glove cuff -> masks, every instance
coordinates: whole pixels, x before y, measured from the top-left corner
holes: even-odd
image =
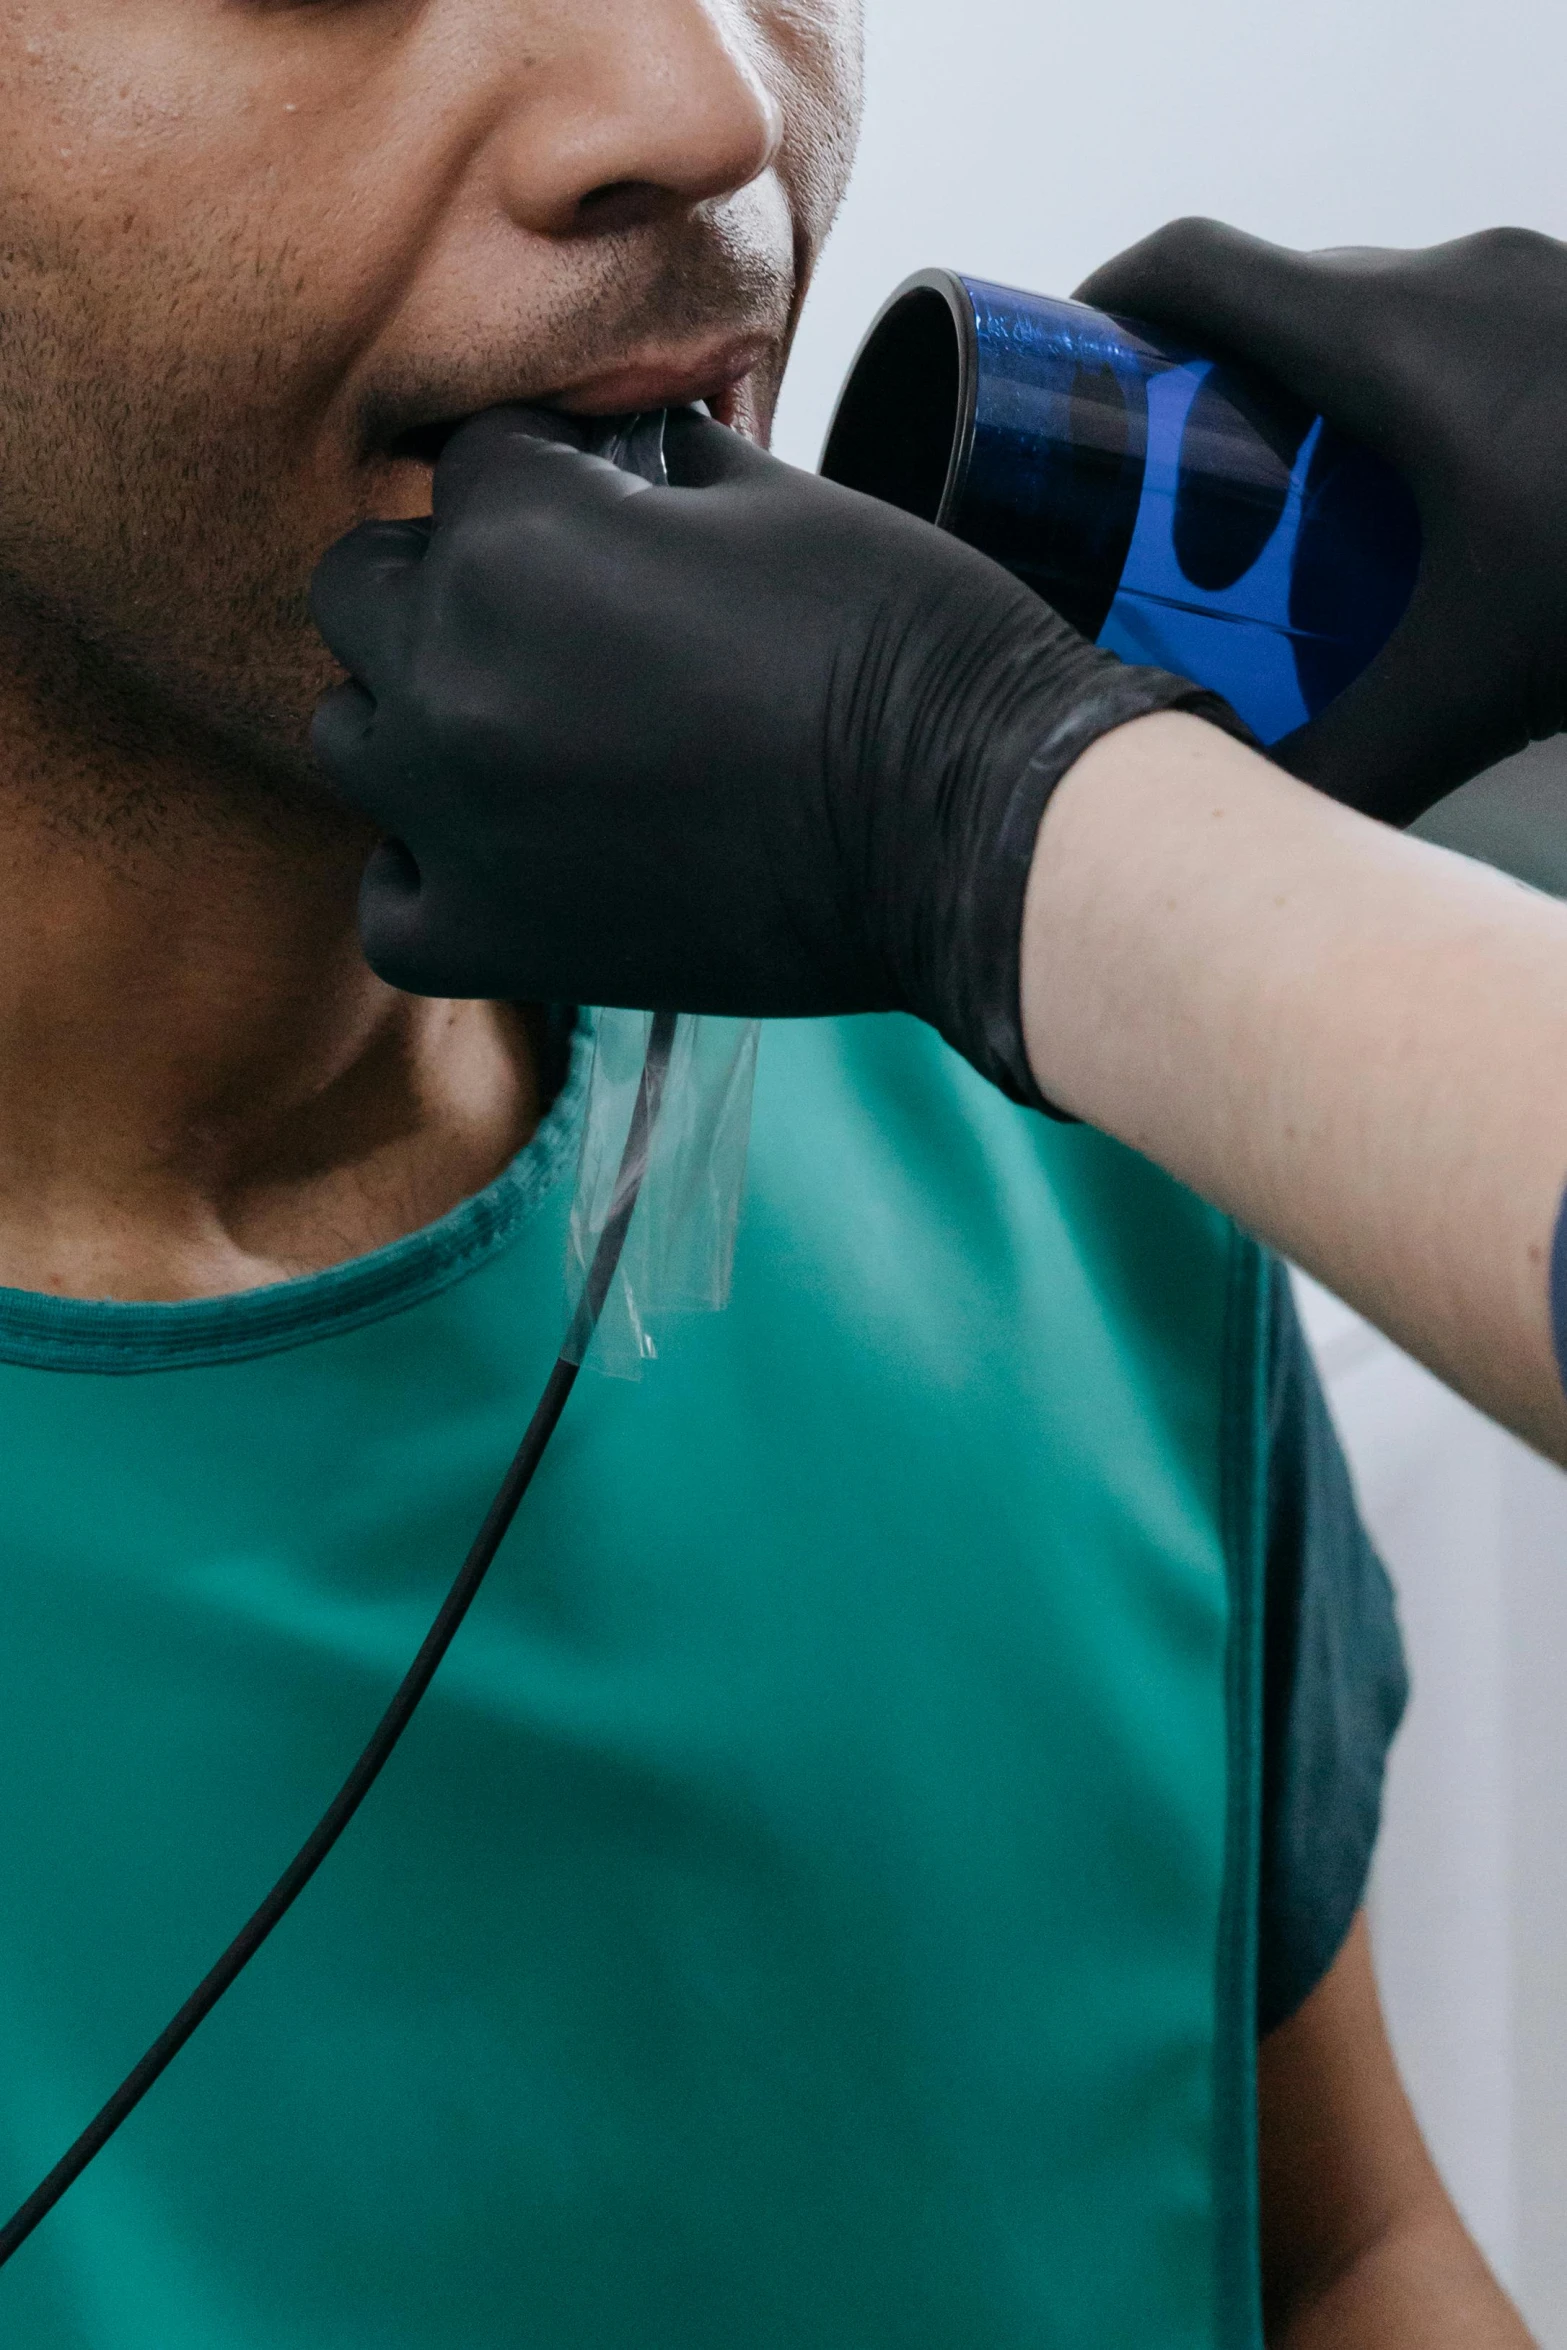
[[[1105,657],[1104,670],[1032,746],[1020,771],[1011,761],[997,767],[995,784],[975,813],[948,910],[948,989],[936,1023],[951,1044],[1012,1100],[1067,1123],[1075,1122],[1044,1098],[1031,1072],[1024,1040],[1021,994],[1021,967],[1024,903],[1041,823],[1057,784],[1095,740],[1139,718],[1168,710],[1194,715],[1255,748],[1255,737],[1221,697],[1163,670],[1124,666]]]

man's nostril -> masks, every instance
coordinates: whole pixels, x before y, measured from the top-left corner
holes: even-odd
[[[644,226],[660,217],[671,205],[670,191],[648,180],[629,179],[604,184],[590,190],[578,200],[577,211],[579,225],[596,233],[610,233]]]

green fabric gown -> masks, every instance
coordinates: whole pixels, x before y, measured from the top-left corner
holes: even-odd
[[[1234,1229],[1125,1150],[1013,1109],[912,1022],[781,1025],[766,1036],[733,1307],[680,1325],[640,1385],[587,1375],[482,1598],[390,1772],[302,1904],[116,2142],[0,2278],[0,2341],[27,2350],[1248,2350],[1257,2341],[1252,2107],[1263,1458],[1260,1259]],[[6,1467],[0,1558],[0,2191],[19,2202],[181,2001],[311,1827],[420,1641],[536,1398],[559,1338],[580,1070],[527,1154],[487,1193],[426,1234],[322,1278],[190,1308],[95,1307],[0,1293],[0,1419]]]

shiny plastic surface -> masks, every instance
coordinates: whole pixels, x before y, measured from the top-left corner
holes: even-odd
[[[1082,305],[932,270],[909,282],[882,313],[857,361],[830,436],[823,471],[939,521],[1022,577],[1079,628],[1129,660],[1168,668],[1221,692],[1264,742],[1274,743],[1313,716],[1373,660],[1406,608],[1418,568],[1421,533],[1412,498],[1397,475],[1272,384]]]
[[[575,1310],[561,1359],[588,1363],[617,1377],[635,1378],[658,1353],[659,1334],[671,1316],[722,1309],[728,1303],[747,1159],[760,1024],[756,1021],[679,1015],[659,1077],[659,1107],[639,1153],[629,1148],[660,1016],[636,1011],[602,1010],[594,1014],[594,1051],[568,1241],[567,1294],[572,1309],[586,1290],[605,1237],[631,1194],[636,1206],[597,1313],[588,1320]]]
[[[634,1379],[657,1353],[657,1330],[671,1315],[720,1310],[727,1305],[748,1151],[759,1022],[681,1014],[661,1043],[661,1020],[644,1011],[610,1008],[594,1013],[594,1049],[568,1243],[567,1290],[571,1322],[561,1359]],[[595,453],[657,485],[667,485],[662,411],[584,427],[584,436]],[[586,1318],[578,1306],[628,1196],[635,1206],[598,1311]],[[632,1148],[641,1096],[656,1059],[658,1108],[639,1149]]]

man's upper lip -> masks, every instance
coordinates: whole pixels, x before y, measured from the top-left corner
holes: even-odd
[[[512,399],[583,416],[615,415],[691,404],[700,400],[721,401],[765,355],[769,338],[758,335],[686,352],[650,353],[543,392],[523,392],[503,386],[476,397],[465,388],[462,408],[446,405],[404,425],[385,446],[388,454],[433,464],[446,442],[469,416]]]
[[[728,393],[761,360],[767,346],[765,337],[753,337],[693,354],[648,355],[582,379],[551,394],[549,404],[572,414],[607,415],[689,405],[699,400],[714,400]]]

